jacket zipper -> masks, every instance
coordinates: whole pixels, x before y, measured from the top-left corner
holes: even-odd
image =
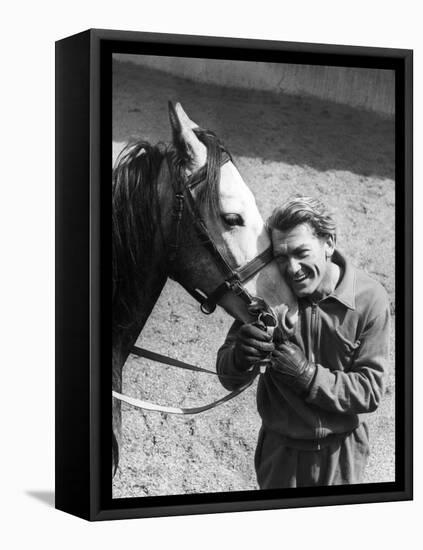
[[[317,340],[317,304],[312,302],[311,309],[311,347],[310,345],[311,351],[311,361],[315,363],[316,362],[315,349],[315,344]],[[318,428],[318,438],[322,437],[321,436],[322,426],[320,416],[317,412]],[[321,447],[319,443],[317,446],[317,450],[320,450]]]
[[[311,361],[316,362],[315,353],[315,342],[317,338],[317,307],[316,303],[312,303],[311,316]]]

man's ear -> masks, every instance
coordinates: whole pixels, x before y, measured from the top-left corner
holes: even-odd
[[[325,249],[325,253],[326,259],[327,259],[331,258],[335,250],[336,241],[336,237],[333,235],[328,235],[326,236],[325,237],[325,241],[324,245]]]

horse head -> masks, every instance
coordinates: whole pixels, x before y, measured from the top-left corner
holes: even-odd
[[[258,208],[253,194],[242,178],[229,153],[213,134],[203,130],[189,118],[179,103],[174,106],[169,102],[169,114],[175,155],[173,161],[177,167],[173,172],[183,179],[180,187],[176,186],[173,191],[189,204],[178,228],[178,223],[171,224],[168,238],[176,250],[171,267],[171,275],[194,296],[214,297],[214,301],[235,318],[247,322],[253,319],[248,296],[252,299],[259,298],[272,308],[285,304],[288,318],[295,319],[296,301],[288,285],[282,278],[276,264],[272,259],[270,237]],[[264,258],[255,271],[254,264],[256,258]],[[239,285],[238,275],[245,276]],[[245,290],[245,294],[239,291],[240,287]],[[174,211],[173,218],[178,218]]]

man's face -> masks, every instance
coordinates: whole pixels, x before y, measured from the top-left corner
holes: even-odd
[[[322,238],[315,235],[313,230],[309,224],[305,223],[288,230],[283,231],[276,229],[272,229],[272,241],[275,258],[282,274],[297,297],[304,297],[309,296],[322,289],[329,275],[328,271],[329,259],[333,255],[334,247],[332,238]]]

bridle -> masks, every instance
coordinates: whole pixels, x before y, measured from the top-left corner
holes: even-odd
[[[274,258],[271,245],[242,267],[237,269],[231,267],[216,245],[201,215],[193,194],[193,189],[206,181],[206,167],[187,178],[177,177],[172,179],[175,199],[172,215],[174,222],[173,239],[168,245],[168,261],[169,277],[174,278],[174,267],[180,247],[180,237],[183,214],[187,210],[201,243],[210,252],[223,276],[222,282],[211,292],[207,294],[202,290],[184,285],[185,289],[199,302],[201,311],[205,314],[211,314],[216,308],[217,304],[224,294],[232,292],[241,298],[248,306],[253,308],[257,303],[245,287],[244,283],[251,279]],[[112,395],[117,399],[138,408],[174,414],[195,414],[208,410],[228,401],[241,393],[254,383],[255,376],[253,374],[250,379],[236,390],[213,402],[198,407],[186,408],[163,406],[127,396],[112,390]],[[176,367],[219,376],[221,378],[227,378],[245,380],[244,376],[232,375],[228,376],[174,359],[144,349],[134,345],[130,350],[134,355]],[[250,310],[256,317],[258,322],[264,329],[273,330],[276,323],[276,319],[269,308],[265,305],[261,308]],[[220,149],[220,167],[232,160],[230,156],[225,150]],[[255,373],[264,372],[265,366],[269,362],[265,361],[255,367]],[[168,155],[168,165],[172,162],[172,156]],[[168,169],[172,172],[170,164]]]
[[[251,279],[273,259],[272,247],[270,246],[242,267],[237,269],[233,269],[217,247],[201,215],[193,194],[193,189],[206,181],[204,168],[197,173],[191,176],[185,181],[181,178],[175,178],[173,183],[175,196],[175,201],[172,216],[175,221],[174,240],[169,243],[169,269],[170,277],[174,279],[173,268],[180,246],[181,221],[186,206],[200,242],[210,252],[223,276],[223,281],[213,291],[208,294],[197,288],[183,286],[200,304],[201,311],[205,314],[212,314],[222,296],[228,292],[232,292],[241,298],[248,306],[253,302],[253,298],[243,284]],[[220,167],[232,160],[230,155],[223,149],[220,156]]]

